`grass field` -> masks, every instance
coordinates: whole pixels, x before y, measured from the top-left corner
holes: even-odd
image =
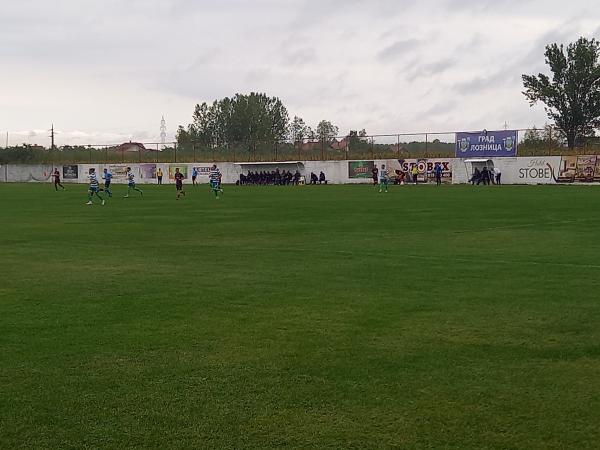
[[[600,189],[592,187],[402,187],[380,196],[367,186],[228,188],[222,201],[215,201],[206,187],[188,188],[188,198],[175,202],[173,186],[146,187],[145,198],[120,198],[125,187],[115,186],[118,195],[105,206],[85,206],[86,186],[72,186],[56,194],[50,185],[0,185],[0,448],[404,448],[503,449],[598,448],[600,437],[600,263],[599,259]]]

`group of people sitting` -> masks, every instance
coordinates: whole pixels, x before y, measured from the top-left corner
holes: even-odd
[[[501,173],[500,169],[496,168],[488,169],[487,167],[483,167],[482,171],[475,167],[472,177],[468,181],[473,185],[477,184],[478,185],[482,184],[487,185],[494,184],[501,185]]]
[[[250,171],[247,175],[241,174],[237,185],[298,185],[302,176],[298,170],[293,174],[289,171],[277,169],[273,171],[258,171],[254,172]]]
[[[239,179],[236,183],[238,185],[298,185],[303,178],[298,169],[293,175],[290,171],[276,169],[273,171],[249,171],[247,175],[241,173]],[[309,184],[327,184],[326,176],[322,170],[318,176],[311,171]]]
[[[314,185],[319,184],[327,184],[326,176],[325,175],[323,171],[322,170],[317,178],[317,175],[313,172],[311,172],[310,177],[310,184]]]

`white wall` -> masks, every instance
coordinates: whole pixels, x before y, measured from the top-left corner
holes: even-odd
[[[555,184],[553,173],[557,175],[561,161],[561,157],[552,157],[528,157],[506,158],[490,158],[493,163],[493,167],[499,168],[502,173],[502,182],[505,184]],[[467,183],[471,176],[471,164],[462,159],[455,159],[453,166],[453,184],[462,184]]]
[[[541,157],[491,158],[493,165],[502,171],[502,181],[506,184],[554,184],[561,168],[561,157]],[[114,175],[114,183],[125,183],[124,170],[129,165],[133,170],[139,184],[156,184],[157,180],[148,176],[148,168],[160,167],[164,173],[163,184],[175,183],[169,177],[169,168],[178,167],[188,175],[185,184],[191,183],[191,174],[193,166],[200,167],[199,183],[208,183],[208,171],[211,163],[149,164],[78,164],[78,179],[72,180],[62,178],[64,183],[88,183],[87,175],[90,167],[94,167],[100,177],[105,167],[110,168]],[[308,179],[311,172],[318,174],[322,170],[330,184],[372,184],[372,178],[356,179],[349,178],[349,160],[342,161],[302,161],[299,166],[301,173]],[[52,165],[21,165],[9,164],[0,166],[0,182],[51,182]],[[246,173],[250,170],[271,170],[277,167],[295,172],[297,164],[273,163],[267,166],[258,162],[254,166],[237,163],[219,163],[218,166],[223,175],[223,182],[227,184],[234,183],[239,179],[240,172]],[[445,178],[455,184],[467,183],[471,175],[471,165],[466,163],[464,159],[448,158],[446,159],[427,159],[426,163],[444,162],[448,170],[444,172]],[[421,162],[421,167],[424,167],[423,160],[409,159],[402,161],[405,167],[397,160],[373,160],[379,168],[384,163],[389,169],[392,176],[395,169],[410,167],[414,164]],[[57,166],[62,175],[63,166]]]

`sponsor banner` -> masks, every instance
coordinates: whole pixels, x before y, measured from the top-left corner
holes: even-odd
[[[176,173],[176,169],[179,168],[179,171],[183,174],[184,178],[184,179],[188,179],[188,167],[186,164],[178,165],[174,164],[176,165],[169,165],[169,177],[170,181],[175,179],[174,174]]]
[[[208,177],[211,169],[211,166],[194,166],[193,165],[192,170],[195,168],[198,172],[198,176],[204,176]]]
[[[68,180],[76,180],[79,178],[78,165],[63,165],[63,179]]]
[[[113,164],[108,166],[109,170],[112,174],[113,176],[113,180],[117,180],[122,181],[126,180],[127,169],[128,165],[124,164]]]
[[[591,183],[596,183],[600,182],[600,158],[595,155],[570,155],[561,157],[560,166],[557,174],[556,181],[559,183],[572,183],[576,182]]]
[[[400,177],[402,172],[404,177],[412,178],[412,172],[414,167],[416,166],[418,171],[418,181],[421,182],[435,181],[435,174],[434,170],[437,165],[442,166],[442,182],[447,183],[452,183],[452,159],[448,158],[437,158],[425,159],[412,159],[390,160],[386,162],[392,176]]]
[[[578,156],[577,163],[576,180],[583,182],[595,182],[594,178],[597,160],[597,155],[584,155],[582,156]]]
[[[558,166],[560,162],[560,157],[531,157],[529,158],[519,158],[517,162],[516,179],[511,179],[510,166],[507,167],[507,170],[502,170],[504,181],[511,184],[554,184],[556,181],[556,174]]]
[[[157,166],[153,163],[149,163],[145,164],[140,164],[140,170],[141,176],[142,178],[151,179],[155,179],[156,177]]]
[[[456,157],[461,158],[500,157],[516,157],[518,145],[518,133],[514,130],[507,130],[503,131],[487,131],[472,133],[463,132],[456,134]]]
[[[375,166],[374,161],[348,161],[348,178],[353,179],[372,179],[372,171]]]

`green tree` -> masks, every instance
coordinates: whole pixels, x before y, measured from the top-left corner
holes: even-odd
[[[285,138],[289,122],[289,116],[287,110],[280,99],[261,93],[250,93],[249,95],[237,94],[233,98],[226,97],[220,100],[216,100],[210,105],[204,103],[196,105],[193,116],[193,123],[186,128],[180,127],[178,134],[178,144],[182,144],[187,139],[214,147],[227,147],[234,144],[242,143],[250,150],[255,151],[258,143],[267,143],[271,144]]]
[[[337,136],[339,131],[338,127],[334,125],[330,122],[323,119],[318,125],[316,129],[316,134],[319,140],[326,142],[331,142]]]
[[[600,43],[594,39],[589,40],[582,37],[574,43],[569,44],[566,50],[563,45],[553,44],[547,46],[545,54],[546,62],[552,73],[552,80],[547,74],[531,75],[523,75],[524,93],[532,106],[539,101],[545,104],[545,108],[549,118],[554,121],[557,127],[565,136],[569,149],[573,149],[580,138],[594,134],[594,129],[600,127]]]
[[[308,128],[303,119],[295,115],[290,125],[290,131],[289,129],[290,138],[295,145],[301,144],[308,136],[309,126]]]
[[[367,133],[365,129],[360,130],[362,131],[351,130],[348,135],[349,145],[352,149],[357,149],[366,148],[368,142]]]

